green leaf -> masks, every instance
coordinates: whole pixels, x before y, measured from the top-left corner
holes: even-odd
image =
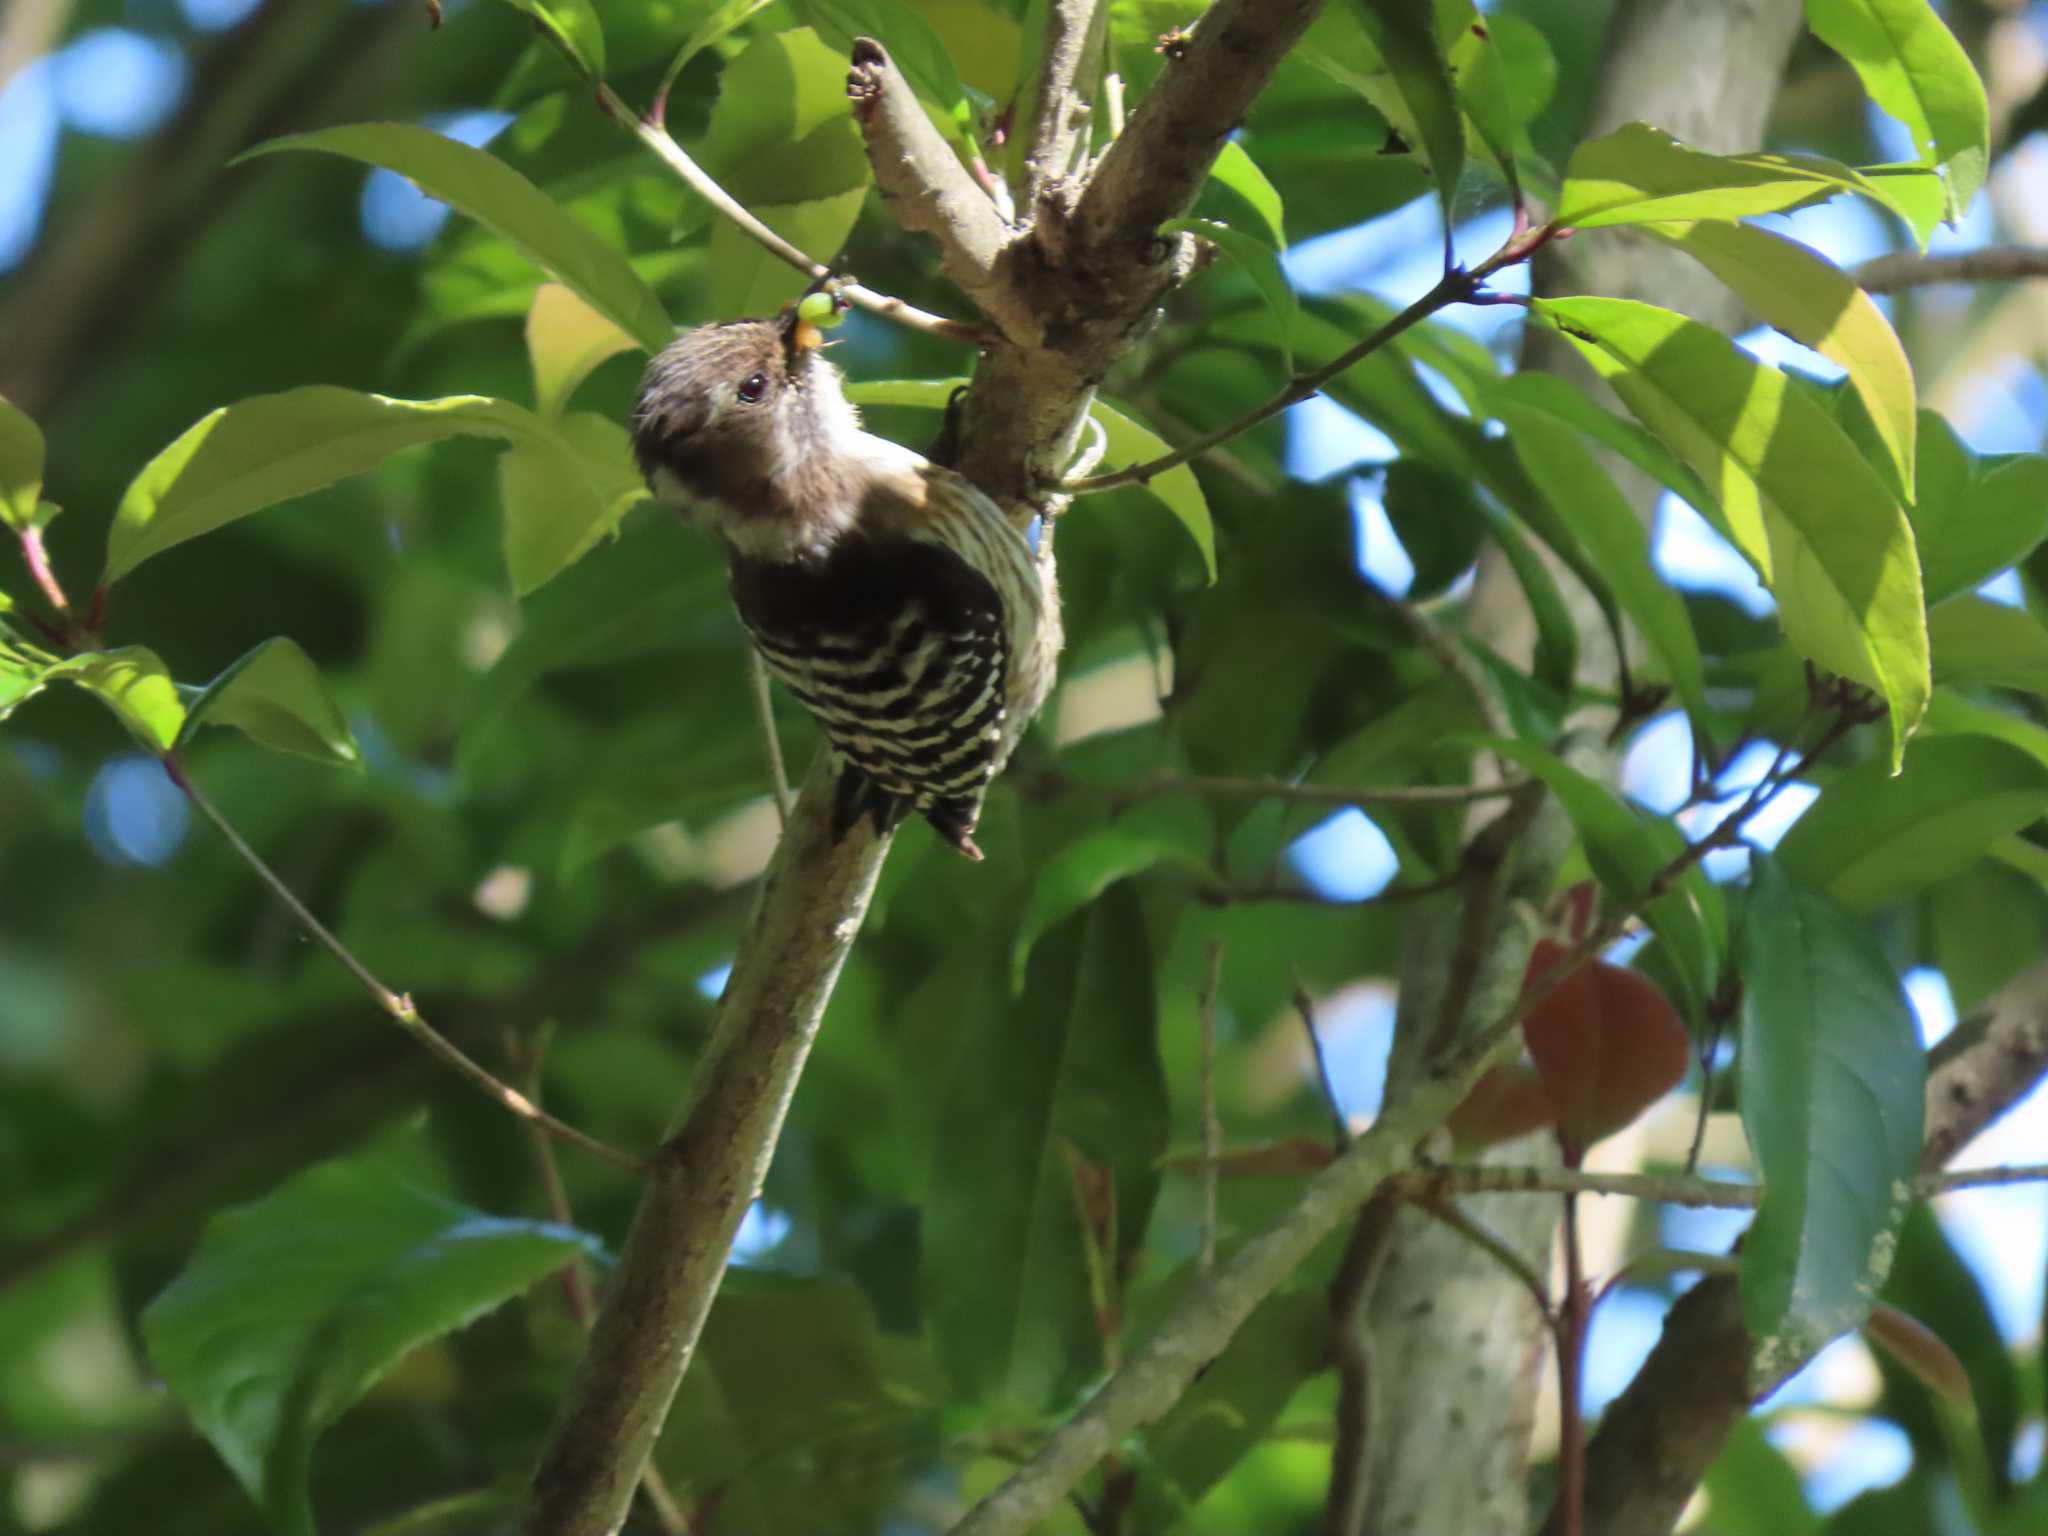
[[[2048,812],[2048,767],[2017,747],[1985,736],[1939,735],[1914,743],[1898,776],[1890,775],[1881,759],[1864,762],[1830,783],[1778,846],[1778,860],[1791,876],[1855,910],[1869,911],[1967,868],[1991,846]]]
[[[1213,583],[1217,575],[1214,530],[1206,497],[1190,467],[1183,463],[1148,479],[1143,487],[1182,523],[1200,551],[1208,579]],[[1127,408],[1113,403],[1098,394],[1090,408],[1091,417],[1102,426],[1107,440],[1103,468],[1114,469],[1160,457],[1172,451],[1172,446],[1128,413]]]
[[[1636,811],[1606,787],[1533,743],[1505,738],[1486,738],[1482,744],[1542,779],[1553,792],[1578,833],[1595,875],[1615,899],[1632,906],[1639,904],[1656,878],[1684,852],[1685,841],[1672,822]],[[1720,890],[1707,881],[1695,863],[1646,909],[1645,921],[1667,947],[1698,1003],[1717,987],[1728,943],[1726,911]]]
[[[1929,613],[1929,628],[1936,682],[1960,687],[2003,686],[2048,697],[2048,630],[2029,612],[1974,596],[1952,600]]]
[[[726,0],[714,8],[702,19],[673,56],[664,74],[664,79],[672,84],[695,55],[721,40],[768,4],[770,0]]]
[[[491,154],[410,124],[382,123],[335,127],[273,140],[245,153],[239,159],[286,150],[320,150],[389,169],[496,232],[531,261],[584,298],[652,353],[671,340],[675,331],[662,304],[622,253],[566,212],[524,176]]]
[[[0,396],[0,523],[18,531],[34,523],[40,500],[45,454],[43,435],[31,419]]]
[[[1032,950],[1042,935],[1097,900],[1106,889],[1163,862],[1199,871],[1204,868],[1189,827],[1147,807],[1106,826],[1091,828],[1047,858],[1038,869],[1011,948],[1012,990],[1023,992]]]
[[[798,1277],[734,1269],[725,1278],[660,1440],[658,1462],[677,1488],[719,1503],[718,1527],[736,1532],[818,1532],[822,1536],[863,1536],[883,1529],[905,1479],[934,1455],[946,1383],[920,1342],[884,1334],[862,1289],[844,1277]]]
[[[1654,570],[1647,530],[1604,469],[1574,432],[1540,409],[1526,409],[1517,403],[1518,385],[1531,374],[1504,381],[1490,394],[1491,407],[1505,424],[1519,459],[1612,585],[1615,596],[1663,664],[1695,728],[1704,733],[1707,721],[1704,673],[1695,636],[1683,602]]]
[[[1934,411],[1921,412],[1921,467],[1912,515],[1930,608],[1977,586],[2024,558],[2048,537],[2048,460],[2037,454],[2006,455],[1978,458],[1960,443],[1946,420]]]
[[[1940,168],[1948,184],[1948,218],[1955,223],[1984,181],[1989,164],[1989,113],[1985,89],[1965,50],[1927,0],[1805,0],[1806,19],[1815,36],[1850,62],[1874,103],[1909,128],[1924,164]]]
[[[1739,943],[1744,990],[1738,1063],[1741,1118],[1765,1185],[1765,1197],[1740,1254],[1740,1284],[1745,1324],[1758,1343],[1757,1376],[1769,1380],[1864,1319],[1890,1264],[1893,1239],[1906,1212],[1921,1147],[1925,1084],[1917,1032],[1896,978],[1867,924],[1822,894],[1797,886],[1774,858],[1752,856],[1752,884]]]
[[[1504,177],[1513,201],[1520,202],[1516,147],[1523,119],[1518,118],[1508,72],[1495,47],[1491,30],[1494,18],[1481,19],[1470,0],[1437,0],[1436,10],[1440,37],[1448,19],[1457,27],[1455,39],[1445,44],[1446,59],[1459,105],[1478,138]]]
[[[1505,73],[1508,100],[1515,126],[1523,130],[1538,119],[1554,97],[1559,75],[1558,59],[1542,29],[1521,14],[1496,7],[1488,9],[1485,19],[1491,45]]]
[[[901,0],[791,0],[791,9],[824,38],[835,44],[843,76],[845,54],[857,37],[870,36],[879,40],[918,96],[940,109],[939,126],[955,134],[967,99],[945,43],[924,16]]]
[[[1704,1482],[1708,1511],[1708,1527],[1718,1536],[1818,1536],[1823,1524],[1809,1505],[1798,1472],[1787,1457],[1767,1439],[1762,1421],[1753,1415],[1738,1419]]]
[[[1362,67],[1364,94],[1429,167],[1448,219],[1464,164],[1464,127],[1443,49],[1430,10],[1412,0],[1353,0],[1351,9],[1377,50],[1377,60],[1357,60],[1353,67]]]
[[[1209,241],[1244,268],[1272,312],[1277,325],[1277,343],[1284,363],[1292,371],[1292,339],[1300,309],[1288,278],[1274,249],[1261,239],[1212,219],[1186,218],[1169,221],[1160,226],[1162,233],[1187,232]]]
[[[389,1152],[325,1163],[300,1174],[257,1203],[226,1211],[211,1221],[190,1264],[143,1313],[142,1330],[152,1364],[276,1529],[290,1536],[310,1536],[315,1529],[306,1486],[316,1437],[413,1348],[468,1324],[574,1258],[598,1252],[594,1239],[560,1226],[491,1217],[423,1188]]]
[[[174,745],[182,750],[202,724],[234,726],[261,744],[282,752],[359,766],[362,755],[343,714],[326,687],[314,663],[294,641],[276,637],[257,646],[216,677],[191,703]]]
[[[1890,705],[1894,766],[1925,708],[1931,686],[1924,606],[1912,529],[1900,504],[1823,408],[1713,330],[1668,311],[1619,299],[1538,300],[1535,311],[1563,330],[1635,414],[1717,487],[1736,544],[1758,569],[1777,598],[1786,638],[1813,662],[1877,689]]]
[[[596,413],[576,412],[555,423],[552,441],[536,431],[516,443],[499,458],[498,471],[504,518],[504,551],[515,591],[523,597],[538,589],[615,531],[626,509],[649,494],[632,456],[629,433],[618,423]]]
[[[809,280],[800,272],[770,254],[734,226],[722,220],[712,228],[709,245],[711,303],[716,313],[736,315],[771,314],[802,291]],[[787,204],[756,203],[749,208],[768,227],[814,259],[827,264],[834,262],[855,224],[868,192],[864,183],[828,197]]]
[[[81,653],[46,668],[30,692],[51,681],[67,681],[87,691],[109,708],[140,745],[158,755],[173,749],[185,720],[185,709],[176,686],[161,660],[149,649],[137,646],[105,651]]]
[[[1948,1349],[1955,1372],[1965,1378],[1975,1410],[1969,1429],[1981,1443],[1985,1471],[1994,1489],[2008,1490],[2012,1448],[2021,1415],[2021,1387],[2013,1353],[2007,1348],[1980,1281],[1951,1242],[1931,1204],[1921,1200],[1913,1205],[1900,1232],[1897,1254],[1881,1299],[1909,1315]],[[1936,1409],[1918,1383],[1901,1391],[1903,1371],[1879,1355],[1887,1390],[1878,1412],[1902,1424],[1916,1446],[1946,1459],[1948,1449]]]
[[[327,386],[307,386],[277,394],[256,396],[210,412],[154,458],[124,492],[110,536],[103,582],[110,584],[156,554],[261,509],[372,469],[397,451],[461,434],[514,440],[550,436],[543,422],[520,406],[476,395],[413,402]]]
[[[1696,150],[1660,130],[1639,122],[1578,146],[1571,158],[1553,223],[1583,229],[1649,222],[1731,220],[1806,206],[1851,191],[1867,196],[1910,222],[1911,212],[1892,186],[1822,156],[1766,153],[1720,156]]]
[[[1523,591],[1538,633],[1532,668],[1533,676],[1560,698],[1568,696],[1576,679],[1579,636],[1576,622],[1551,569],[1528,543],[1515,525],[1503,518],[1492,521],[1491,531]],[[1595,597],[1612,602],[1604,583],[1594,588]],[[1579,555],[1575,546],[1568,545],[1566,559]]]
[[[1480,408],[1490,412],[1493,391],[1504,386],[1513,405],[1525,411],[1540,411],[1580,431],[1669,490],[1697,510],[1728,537],[1726,519],[1718,500],[1699,476],[1645,429],[1595,404],[1579,387],[1558,375],[1524,370],[1498,383],[1490,382],[1482,392]]]
[[[560,40],[579,62],[583,73],[592,80],[602,79],[607,64],[602,24],[590,0],[503,0],[512,8],[534,18],[541,27]]]
[[[514,725],[514,708],[543,677],[604,670],[630,660],[678,652],[702,638],[707,626],[735,625],[728,608],[726,563],[713,541],[672,518],[656,518],[634,529],[630,536],[599,547],[521,605],[521,625],[510,645],[460,702],[462,721],[455,768],[465,783],[475,786],[508,740],[504,733]],[[729,628],[735,672],[742,652],[740,635]]]
[[[846,106],[846,58],[806,27],[758,34],[726,66],[699,158],[728,190],[770,226],[818,262],[832,261],[852,228],[872,177],[860,132]],[[721,220],[713,226],[710,244],[711,304],[718,314],[767,313],[800,291],[807,280]]]
[[[1802,244],[1767,230],[1744,224],[1691,223],[1649,226],[1649,232],[1683,249],[1711,271],[1763,321],[1844,367],[1903,486],[1915,484],[1916,399],[1913,375],[1902,345],[1876,302],[1843,272]]]
[[[545,283],[537,290],[525,323],[526,344],[535,382],[536,409],[544,416],[559,417],[578,388],[598,366],[612,357],[637,348],[639,343],[570,289],[557,283]]]
[[[1269,243],[1276,252],[1287,249],[1282,198],[1264,173],[1240,144],[1231,140],[1226,142],[1210,170],[1211,180],[1225,187],[1253,211],[1264,224]]]
[[[928,1320],[955,1385],[968,1400],[1040,1410],[1063,1398],[1101,1368],[1101,1354],[1065,1145],[1110,1177],[1122,1261],[1138,1252],[1158,1179],[1155,1163],[1167,1143],[1167,1099],[1159,1057],[1151,949],[1137,899],[1128,885],[1116,886],[1045,938],[1032,957],[1025,993],[1014,1008],[970,1019],[941,1123],[921,1234]]]
[[[1248,1454],[1261,1445],[1300,1384],[1326,1367],[1329,1339],[1329,1301],[1319,1292],[1296,1290],[1269,1295],[1246,1319],[1224,1350],[1160,1419],[1144,1431],[1145,1454],[1136,1503],[1135,1529],[1166,1533]]]
[[[2000,987],[2040,958],[2040,935],[2048,925],[2048,903],[2040,890],[2012,871],[1985,859],[1959,875],[1930,887],[1925,898],[1927,961],[1945,976],[1958,1016],[1969,1017]]]

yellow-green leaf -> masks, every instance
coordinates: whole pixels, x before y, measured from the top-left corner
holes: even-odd
[[[1918,556],[1911,527],[1900,503],[1823,407],[1711,329],[1670,311],[1621,299],[1575,298],[1537,301],[1536,312],[1563,331],[1644,424],[1682,454],[1717,491],[1734,539],[1776,595],[1787,639],[1815,663],[1879,690],[1890,706],[1894,767],[1925,708],[1931,687],[1927,633]]]
[[[311,659],[291,639],[279,637],[262,643],[222,671],[191,703],[174,745],[182,749],[202,725],[230,725],[264,746],[287,753],[360,767],[361,753],[346,720]]]
[[[543,422],[523,407],[475,395],[414,402],[327,386],[308,386],[277,394],[258,396],[210,412],[154,458],[126,489],[111,529],[103,583],[116,580],[150,557],[253,512],[369,470],[400,450],[460,434],[515,439],[545,431]]]
[[[572,290],[558,283],[544,283],[537,291],[524,328],[534,377],[537,409],[545,416],[560,416],[574,392],[593,370],[611,357],[638,348],[638,342]]]
[[[613,532],[627,508],[648,494],[633,457],[626,428],[596,413],[576,412],[561,419],[550,436],[529,435],[513,445],[498,461],[504,519],[504,550],[515,590],[522,598],[543,585]]]
[[[1910,220],[1910,209],[1899,201],[1892,186],[1818,155],[1765,153],[1719,156],[1693,149],[1660,129],[1633,122],[1602,138],[1582,144],[1572,155],[1553,222],[1577,228],[1688,220],[1728,220],[1801,207],[1853,190]]]
[[[1852,279],[1803,244],[1753,225],[1698,222],[1649,225],[1649,232],[1685,250],[1726,284],[1759,318],[1845,368],[1904,487],[1915,484],[1916,393],[1911,366],[1896,335],[1880,308]]]
[[[19,530],[35,523],[41,488],[45,454],[43,437],[35,422],[4,399],[0,397],[0,524]]]
[[[1989,113],[1985,89],[1965,50],[1927,0],[1805,0],[1806,20],[1816,36],[1850,62],[1875,104],[1908,127],[1925,164],[1941,168],[1947,182],[1949,221],[1958,219],[1984,181],[1989,163]]]
[[[161,660],[151,651],[140,646],[78,654],[48,668],[41,681],[68,681],[91,693],[112,711],[140,745],[154,753],[168,752],[177,741],[186,714],[178,690]]]

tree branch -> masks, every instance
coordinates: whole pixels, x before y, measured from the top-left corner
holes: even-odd
[[[765,1176],[788,1105],[843,962],[861,925],[888,845],[862,826],[835,840],[832,827],[833,773],[829,753],[817,757],[764,881],[759,910],[741,946],[720,1005],[716,1033],[693,1077],[691,1106],[681,1126],[661,1148],[563,1415],[537,1473],[525,1529],[532,1536],[607,1536],[618,1529],[695,1346],[726,1266],[733,1237]]]
[[[1938,1052],[1927,1082],[1926,1113],[1928,1128],[1922,1167],[1941,1167],[2016,1101],[2015,1086],[2029,1087],[2048,1073],[2048,965],[2039,965],[2008,982],[1992,999],[1987,1022],[1979,1033],[1958,1050]]]
[[[908,83],[880,44],[865,36],[854,43],[847,87],[878,186],[904,230],[930,235],[938,245],[943,270],[1013,343],[1036,346],[1044,324],[1009,276],[1007,257],[1015,236],[990,199],[935,128]]]
[[[1145,263],[1159,224],[1183,214],[1193,202],[1229,135],[1239,127],[1278,66],[1320,11],[1322,0],[1218,0],[1201,17],[1191,39],[1132,112],[1123,132],[1109,145],[1075,208],[1074,232],[1087,247]]]
[[[1869,293],[1893,293],[1915,287],[1949,283],[1983,283],[2016,281],[2048,277],[2048,249],[2029,247],[1990,247],[1971,251],[1947,254],[1923,254],[1901,251],[1879,257],[1851,268],[1848,276]]]
[[[1034,216],[1050,185],[1079,172],[1087,154],[1091,113],[1087,93],[1098,68],[1109,7],[1101,0],[1053,0],[1046,12],[1044,41],[1028,130],[1028,147],[1025,155],[1026,185],[1021,207]]]

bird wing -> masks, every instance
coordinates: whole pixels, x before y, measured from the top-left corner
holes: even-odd
[[[999,764],[1007,700],[1008,634],[1002,602],[992,583],[948,548],[924,540],[897,537],[844,539],[824,561],[796,566],[735,562],[734,603],[769,668],[811,713],[835,748],[885,790],[926,809],[935,801],[979,796]]]

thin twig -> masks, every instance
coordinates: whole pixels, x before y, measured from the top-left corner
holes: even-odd
[[[34,580],[46,599],[67,625],[71,620],[71,612],[67,598],[49,560],[40,528],[30,523],[21,528],[19,536],[25,562]]]
[[[1521,787],[1522,780],[1486,785],[1357,786],[1299,783],[1273,779],[1153,773],[1128,786],[1106,786],[1135,799],[1187,794],[1218,798],[1276,799],[1295,803],[1357,808],[1456,805],[1508,797]]]
[[[1585,1501],[1586,1445],[1582,1383],[1584,1352],[1590,1318],[1574,1192],[1563,1194],[1562,1240],[1566,1271],[1564,1300],[1554,1329],[1557,1357],[1560,1424],[1560,1464],[1558,1500],[1565,1536],[1583,1536]]]
[[[1556,236],[1553,226],[1544,225],[1516,234],[1491,257],[1469,272],[1450,266],[1432,289],[1329,363],[1294,377],[1280,392],[1256,408],[1161,457],[1106,474],[1063,482],[1057,489],[1068,494],[1092,494],[1131,484],[1144,484],[1157,475],[1197,457],[1320,392],[1325,385],[1388,344],[1415,325],[1454,303],[1468,302],[1481,291],[1485,279],[1503,268],[1525,260]]]
[[[1352,1134],[1335,1089],[1317,1024],[1313,1000],[1297,972],[1294,976],[1293,1001],[1301,1019],[1314,1062],[1322,1095],[1333,1123],[1333,1144],[1340,1153],[1349,1144]]]
[[[1849,276],[1868,293],[1890,293],[1933,284],[2003,282],[2048,277],[2048,248],[1990,247],[1958,253],[1922,255],[1910,252],[1897,252],[1870,260],[1850,269]]]
[[[816,281],[834,275],[831,268],[814,260],[763,223],[704,171],[658,120],[635,113],[605,81],[593,81],[599,102],[607,114],[630,130],[687,185],[743,233],[773,255]],[[851,281],[841,281],[836,291],[852,304],[912,329],[973,345],[986,339],[977,328],[929,313]]]
[[[641,1174],[649,1169],[645,1161],[599,1140],[543,1111],[524,1095],[489,1072],[427,1023],[408,996],[391,991],[338,939],[311,912],[188,777],[174,754],[166,754],[161,760],[169,777],[299,924],[360,982],[380,1009],[426,1049],[519,1118],[611,1164]]]
[[[1200,1001],[1201,1027],[1201,1061],[1200,1084],[1202,1127],[1201,1208],[1198,1272],[1205,1277],[1213,1271],[1215,1260],[1219,1171],[1222,1135],[1217,1107],[1215,1075],[1217,1005],[1224,945],[1220,938],[1211,940],[1208,949],[1208,970]]]
[[[1331,1474],[1325,1500],[1323,1530],[1326,1536],[1361,1536],[1368,1515],[1371,1463],[1373,1340],[1365,1320],[1394,1235],[1399,1202],[1375,1196],[1360,1209],[1330,1289],[1328,1348],[1338,1381],[1338,1398],[1333,1419]]]
[[[787,828],[793,798],[774,716],[770,680],[765,664],[758,651],[749,646],[747,665],[750,689],[756,713],[756,718],[771,776],[779,826]]]

